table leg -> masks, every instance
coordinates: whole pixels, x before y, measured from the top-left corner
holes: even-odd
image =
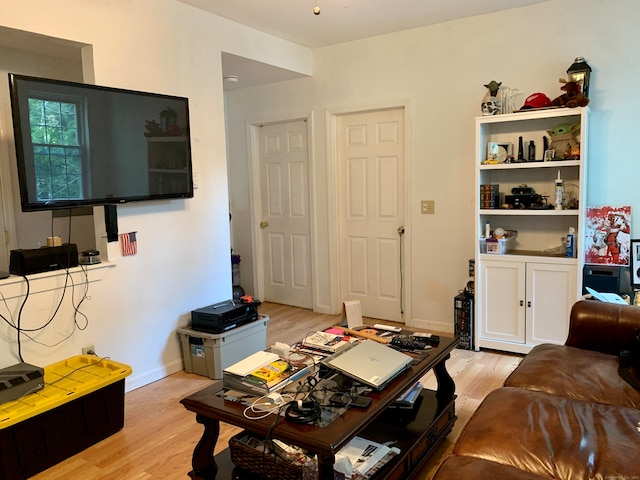
[[[438,399],[449,400],[454,396],[455,390],[455,384],[453,380],[446,369],[445,361],[451,357],[448,354],[442,361],[435,365],[434,370],[438,385],[436,395]]]
[[[193,469],[188,475],[193,480],[214,480],[218,471],[218,467],[215,461],[214,454],[214,449],[218,439],[220,430],[220,425],[219,421],[199,414],[196,414],[196,421],[204,426],[204,431],[202,436],[195,448],[192,457],[192,465]]]
[[[318,454],[318,476],[319,480],[334,480],[334,472],[333,468],[335,460],[335,456],[326,456]]]

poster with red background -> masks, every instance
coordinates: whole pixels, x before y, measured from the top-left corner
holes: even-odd
[[[629,265],[630,255],[631,206],[600,206],[598,207],[587,207],[585,229],[586,234],[585,243],[585,264]]]

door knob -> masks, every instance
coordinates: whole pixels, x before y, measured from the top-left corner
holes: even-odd
[[[268,221],[261,221],[260,224],[260,228],[262,228],[263,229],[268,227],[269,226]]]

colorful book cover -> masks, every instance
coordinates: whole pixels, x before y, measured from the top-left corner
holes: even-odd
[[[251,373],[250,375],[266,382],[270,382],[272,380],[276,378],[289,369],[289,365],[286,361],[280,360],[276,360],[264,366],[259,368]]]

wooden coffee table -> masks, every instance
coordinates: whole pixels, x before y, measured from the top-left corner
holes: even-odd
[[[227,453],[221,454],[219,466],[213,453],[220,431],[220,422],[225,422],[264,437],[269,433],[272,437],[303,448],[317,455],[320,480],[334,480],[333,465],[336,453],[356,434],[381,443],[394,440],[401,451],[375,475],[375,479],[399,479],[410,478],[432,451],[450,432],[455,422],[455,384],[446,369],[445,363],[458,340],[453,338],[441,337],[439,345],[431,349],[428,357],[406,370],[382,391],[368,393],[373,401],[368,409],[351,408],[325,428],[304,424],[293,424],[280,415],[275,424],[273,414],[261,420],[249,420],[243,414],[246,405],[226,400],[217,395],[222,389],[222,381],[217,381],[210,386],[181,400],[186,409],[196,414],[196,421],[204,426],[204,434],[193,451],[191,478],[195,480],[212,480],[219,474],[220,478],[231,479],[230,466]],[[420,404],[413,410],[388,409],[390,405],[406,390],[430,370],[434,371],[438,383],[437,391],[423,389]]]

